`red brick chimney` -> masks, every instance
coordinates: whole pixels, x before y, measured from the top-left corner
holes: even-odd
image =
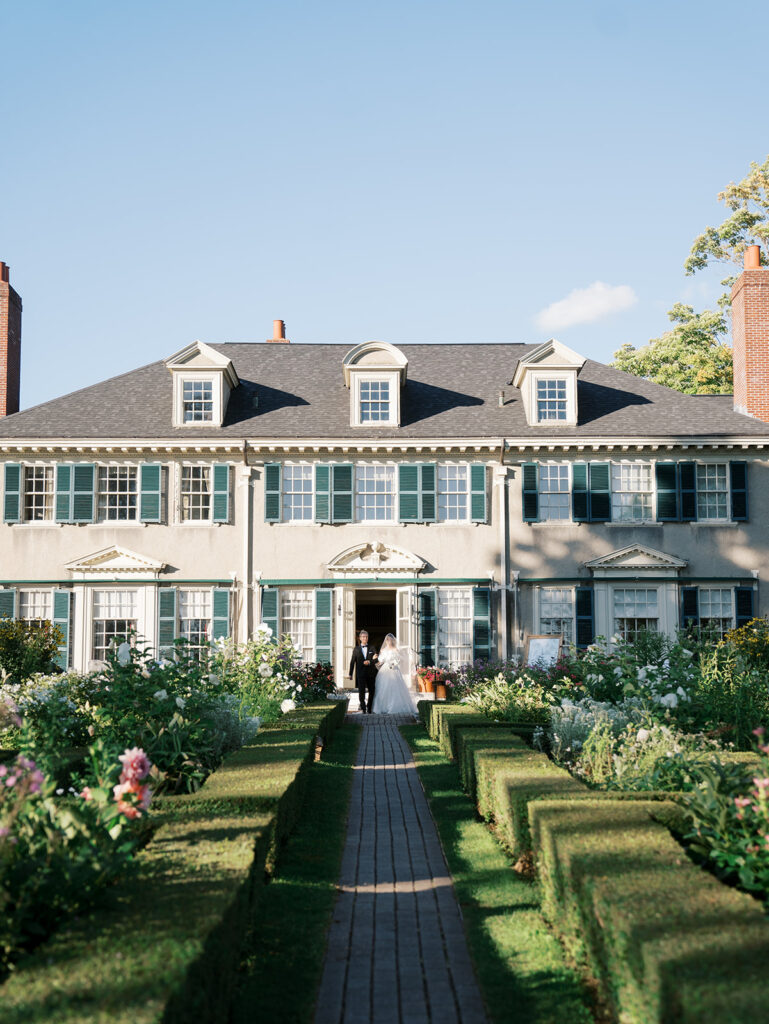
[[[290,343],[285,334],[285,324],[283,320],[273,320],[273,337],[267,340],[268,343]]]
[[[20,358],[22,305],[21,298],[9,284],[9,266],[0,260],[0,418],[19,411],[20,387]]]
[[[769,267],[762,267],[760,261],[760,246],[749,246],[744,255],[744,270],[733,286],[731,296],[734,382],[734,410],[769,423]]]

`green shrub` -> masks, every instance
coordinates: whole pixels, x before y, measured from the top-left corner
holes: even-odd
[[[23,682],[36,673],[51,671],[60,645],[64,639],[60,629],[47,621],[40,624],[12,619],[0,619],[0,671],[5,673],[10,683],[15,684]]]
[[[525,673],[511,680],[500,673],[497,677],[476,687],[465,695],[464,703],[479,710],[488,718],[517,723],[548,724],[551,710],[556,699],[552,691]]]

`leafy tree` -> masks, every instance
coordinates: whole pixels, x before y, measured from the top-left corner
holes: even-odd
[[[711,394],[732,393],[732,350],[722,338],[727,332],[726,316],[723,311],[706,310],[696,314],[692,306],[677,303],[667,314],[675,326],[658,338],[651,339],[647,345],[637,349],[629,344],[623,345],[614,355],[613,367],[688,394]]]

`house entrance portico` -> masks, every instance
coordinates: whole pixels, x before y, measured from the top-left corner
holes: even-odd
[[[387,634],[392,633],[396,636],[400,649],[408,649],[410,664],[416,664],[418,641],[416,586],[395,581],[389,586],[380,581],[351,580],[336,585],[338,627],[336,634],[335,678],[338,687],[349,687],[348,671],[353,649],[356,644],[359,630],[366,628],[373,646],[378,650]]]

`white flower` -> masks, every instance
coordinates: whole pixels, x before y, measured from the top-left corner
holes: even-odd
[[[664,706],[670,708],[674,708],[678,706],[678,698],[676,694],[671,692],[667,694],[661,698],[660,703]]]
[[[221,682],[220,678],[216,674],[210,673],[208,679],[209,685],[214,686],[219,686]]]
[[[186,702],[182,697],[178,696],[177,695],[175,702],[177,706],[181,709],[185,708]]]
[[[285,714],[286,713],[295,709],[296,705],[295,701],[291,699],[285,699],[281,704],[281,712]]]
[[[271,667],[268,663],[264,662],[258,666],[258,672],[261,677],[266,679],[272,676],[273,672]]]
[[[168,698],[168,694],[166,689],[160,689],[153,694],[154,698],[160,700],[164,700]]]
[[[271,638],[273,634],[273,630],[265,623],[261,622],[255,631],[267,638]]]
[[[649,730],[643,728],[638,730],[637,736],[636,738],[638,742],[644,742],[649,739],[650,735]]]
[[[687,700],[689,696],[683,688],[683,687],[679,686],[676,692],[682,699]]]
[[[130,652],[130,645],[128,642],[124,642],[119,645],[117,655],[118,662],[122,666],[126,666],[131,661]]]

